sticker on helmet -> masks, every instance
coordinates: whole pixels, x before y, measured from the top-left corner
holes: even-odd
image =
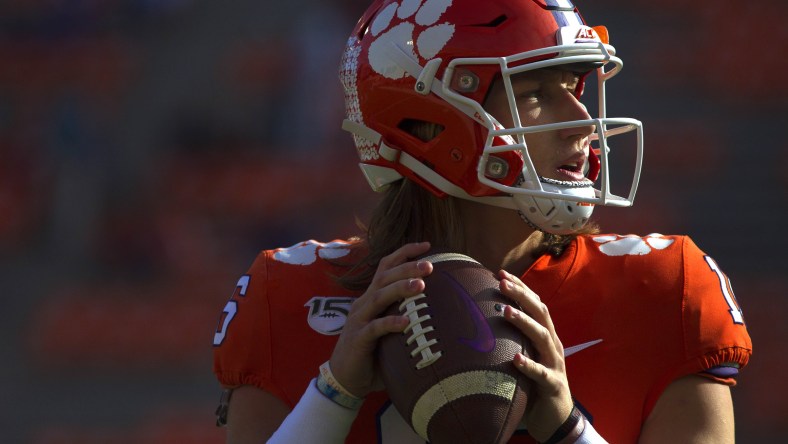
[[[395,45],[420,62],[432,59],[439,53],[454,34],[454,24],[448,23],[438,23],[441,17],[452,4],[452,0],[427,0],[423,2],[416,0],[402,0],[402,3],[391,3],[379,13],[372,22],[369,31],[376,38],[369,46],[369,63],[373,70],[379,74],[392,79],[398,79],[405,76],[405,70],[388,56],[388,51],[391,45]]]

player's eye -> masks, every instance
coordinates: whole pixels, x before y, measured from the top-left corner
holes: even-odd
[[[540,89],[535,89],[527,91],[520,92],[515,96],[519,99],[532,100],[536,100],[542,98],[544,94],[542,90]]]
[[[564,84],[566,88],[567,89],[573,91],[576,89],[580,82],[581,78],[579,74],[575,73],[569,73],[569,74],[564,80]]]

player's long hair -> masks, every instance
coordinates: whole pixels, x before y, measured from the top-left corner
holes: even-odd
[[[349,267],[348,272],[337,279],[344,288],[355,291],[363,291],[369,286],[381,259],[407,243],[429,240],[432,247],[461,252],[465,251],[465,242],[463,234],[463,221],[458,215],[456,198],[450,196],[439,198],[420,186],[407,179],[403,179],[390,186],[373,212],[368,225],[359,224],[364,233],[362,237],[357,238],[355,246],[365,252],[359,262],[345,265]],[[560,256],[576,235],[557,235],[543,233],[539,247],[533,253],[534,259],[546,253],[555,256]],[[582,230],[582,234],[591,234],[599,232],[598,226],[590,223]]]
[[[459,215],[456,198],[451,196],[439,198],[419,185],[405,178],[389,185],[382,199],[373,211],[368,225],[358,223],[364,234],[356,239],[355,247],[363,250],[360,261],[344,265],[349,271],[336,279],[345,288],[355,291],[363,291],[369,286],[381,259],[407,243],[415,242],[430,241],[431,247],[460,252],[465,251],[464,228],[462,219]],[[556,235],[542,232],[542,238],[539,246],[533,253],[534,259],[546,253],[559,257],[577,235]],[[427,142],[442,129],[431,123],[418,121],[407,121],[400,127]],[[594,234],[600,232],[597,224],[589,223],[577,234]],[[356,254],[349,257],[361,257]]]
[[[456,204],[453,197],[439,199],[420,186],[407,179],[403,179],[395,183],[391,184],[374,210],[367,225],[358,224],[365,234],[357,240],[356,246],[366,250],[366,256],[358,263],[353,265],[347,274],[339,278],[339,282],[346,288],[353,290],[363,290],[369,286],[381,259],[407,243],[429,240],[433,248],[443,248],[453,251],[464,251],[464,240],[462,234],[462,221],[457,216]]]

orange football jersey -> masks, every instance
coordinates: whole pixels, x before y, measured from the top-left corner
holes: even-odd
[[[543,255],[521,277],[546,303],[564,347],[570,388],[578,406],[606,440],[617,443],[636,443],[642,425],[665,387],[672,381],[688,374],[699,374],[733,386],[735,375],[751,356],[751,343],[741,312],[728,280],[714,261],[686,237],[654,235],[644,236],[595,235],[578,237],[559,258]],[[291,247],[261,253],[228,301],[214,336],[214,370],[222,386],[230,388],[249,384],[270,391],[291,407],[297,403],[310,380],[318,374],[318,366],[329,358],[356,294],[341,288],[332,278],[343,270],[332,263],[353,255],[347,243],[340,241],[325,244],[309,241]],[[423,443],[389,402],[385,393],[376,393],[367,398],[346,442],[396,444]],[[510,443],[534,443],[525,430],[518,430]]]

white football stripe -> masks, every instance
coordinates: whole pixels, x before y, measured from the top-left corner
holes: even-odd
[[[416,403],[414,407],[411,420],[414,429],[423,439],[428,439],[427,430],[430,421],[437,411],[447,404],[460,398],[473,395],[491,395],[511,401],[514,395],[517,382],[515,378],[507,374],[491,370],[479,370],[456,374],[444,379],[425,392]]]

